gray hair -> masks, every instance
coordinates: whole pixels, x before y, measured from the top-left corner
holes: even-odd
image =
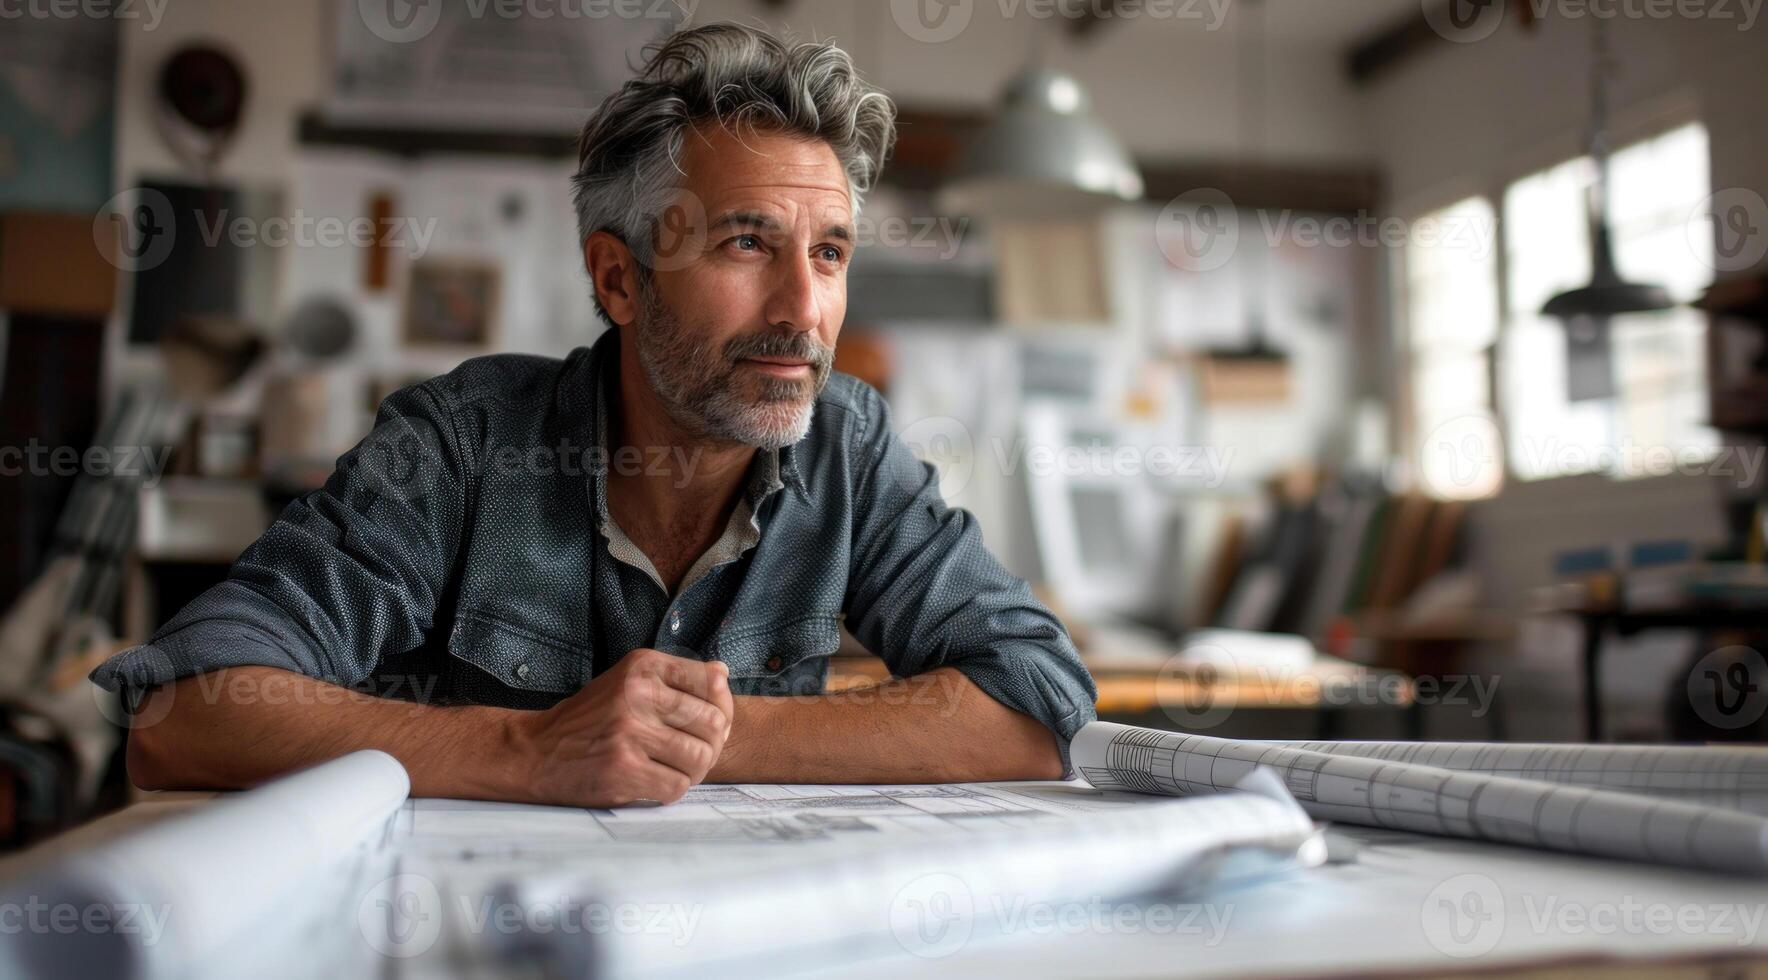
[[[622,239],[644,267],[651,263],[658,216],[671,199],[682,173],[678,162],[688,127],[709,119],[729,129],[743,127],[819,139],[829,144],[846,173],[854,211],[877,180],[894,140],[896,108],[888,96],[860,78],[848,54],[831,43],[804,42],[789,44],[759,30],[732,23],[717,23],[677,32],[647,48],[650,58],[635,77],[603,101],[580,131],[577,168],[572,181],[580,241],[601,230]],[[613,325],[597,299],[597,314]]]

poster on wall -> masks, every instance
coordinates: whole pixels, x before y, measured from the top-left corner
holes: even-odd
[[[405,344],[415,347],[449,347],[488,349],[493,342],[500,281],[500,270],[491,263],[453,260],[448,261],[426,260],[412,265],[407,301],[404,335]]]

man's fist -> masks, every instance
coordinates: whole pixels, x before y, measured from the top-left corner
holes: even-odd
[[[668,803],[680,799],[690,787],[703,780],[723,749],[735,710],[728,684],[728,668],[721,662],[698,662],[643,648],[630,651],[612,670],[591,680],[585,688],[551,708],[521,720],[516,736],[521,757],[531,761],[531,786],[535,801],[587,807],[614,807],[645,799]]]

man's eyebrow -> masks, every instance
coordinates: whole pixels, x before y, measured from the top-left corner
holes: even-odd
[[[710,231],[716,231],[727,228],[748,228],[771,234],[779,234],[783,229],[782,224],[771,216],[760,212],[739,210],[734,210],[725,213],[710,225]],[[855,239],[852,231],[844,222],[827,226],[821,236],[851,243]]]
[[[769,233],[777,233],[782,230],[782,225],[770,216],[760,212],[735,210],[725,213],[710,226],[711,230],[717,230],[729,227],[751,228]]]

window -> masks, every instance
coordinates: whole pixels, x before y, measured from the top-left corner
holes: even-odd
[[[1585,194],[1595,175],[1593,162],[1585,156],[1515,181],[1504,194],[1504,238],[1508,290],[1498,369],[1511,470],[1522,480],[1595,472],[1624,478],[1669,473],[1670,461],[1709,457],[1718,448],[1718,434],[1701,423],[1706,413],[1703,319],[1692,309],[1616,318],[1611,325],[1616,395],[1610,398],[1571,402],[1567,392],[1565,335],[1559,322],[1539,316],[1540,306],[1555,293],[1587,282],[1591,270]],[[1711,280],[1713,265],[1710,220],[1702,206],[1710,191],[1705,127],[1692,124],[1616,151],[1610,159],[1610,211],[1617,265],[1624,278],[1664,284],[1679,303],[1694,300]]]
[[[1538,314],[1552,295],[1588,282],[1591,269],[1586,199],[1595,171],[1592,159],[1580,157],[1516,180],[1502,193],[1503,249],[1491,248],[1492,208],[1485,198],[1471,198],[1415,221],[1405,253],[1405,296],[1413,405],[1415,471],[1425,491],[1443,497],[1489,496],[1501,486],[1504,455],[1514,476],[1527,480],[1594,472],[1625,478],[1662,474],[1717,453],[1719,435],[1707,426],[1704,320],[1686,306],[1662,313],[1616,318],[1610,327],[1615,395],[1576,402],[1567,397],[1566,335],[1561,324]],[[1690,302],[1710,283],[1715,265],[1711,221],[1704,205],[1710,190],[1706,130],[1696,123],[1617,150],[1610,157],[1610,217],[1617,263],[1624,278],[1663,284],[1680,304]],[[1505,429],[1500,440],[1490,385],[1495,375]],[[1499,261],[1505,285],[1500,309]]]
[[[1413,457],[1424,490],[1446,499],[1486,496],[1498,490],[1502,477],[1491,410],[1489,352],[1498,334],[1497,265],[1494,242],[1495,218],[1490,201],[1476,196],[1414,221],[1406,249],[1406,300],[1414,426]]]

